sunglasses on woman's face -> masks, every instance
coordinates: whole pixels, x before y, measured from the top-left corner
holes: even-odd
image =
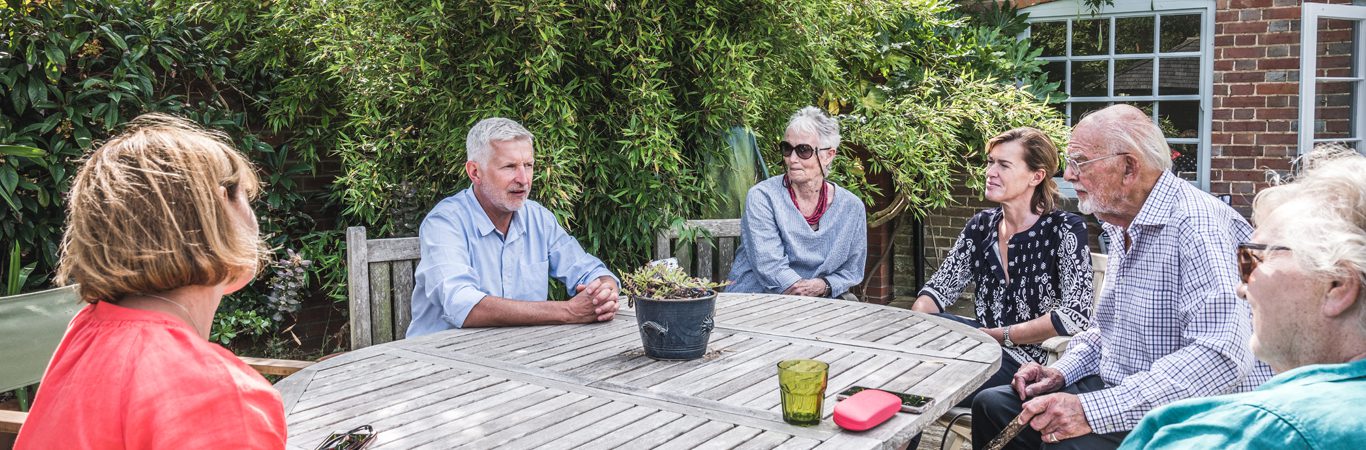
[[[1286,247],[1246,242],[1238,244],[1237,249],[1238,260],[1242,282],[1246,284],[1249,280],[1252,273],[1266,258],[1265,253],[1269,251],[1288,251],[1292,249]]]
[[[810,145],[804,144],[793,145],[786,141],[779,142],[779,147],[784,157],[789,157],[795,151],[800,159],[810,159],[815,152],[817,150]],[[819,149],[822,150],[829,150],[829,148]]]

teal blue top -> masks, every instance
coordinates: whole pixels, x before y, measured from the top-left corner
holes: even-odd
[[[1304,366],[1279,374],[1253,392],[1184,400],[1154,410],[1147,414],[1121,445],[1122,450],[1179,448],[1299,449],[1366,449],[1366,359],[1349,363]]]

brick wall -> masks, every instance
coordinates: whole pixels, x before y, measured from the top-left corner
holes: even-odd
[[[1298,151],[1297,143],[1299,103],[1300,28],[1301,2],[1296,0],[1217,0],[1216,5],[1214,46],[1213,117],[1211,128],[1211,194],[1230,194],[1233,207],[1247,215],[1256,192],[1267,186],[1267,171],[1286,172]],[[1321,76],[1343,76],[1350,72],[1350,27],[1341,21],[1321,21],[1319,37]],[[1331,84],[1319,98],[1317,129],[1321,132],[1343,132],[1350,123],[1346,106],[1351,95]],[[1352,3],[1344,0],[1324,0],[1325,3]]]
[[[1214,72],[1212,100],[1210,193],[1230,195],[1232,205],[1246,216],[1256,192],[1268,186],[1267,171],[1286,173],[1297,153],[1299,68],[1300,60],[1300,0],[1216,0],[1214,44]],[[953,192],[953,205],[932,212],[925,222],[925,276],[932,274],[967,219],[978,210],[993,206],[980,198],[980,193],[960,188]],[[1349,25],[1342,21],[1324,20],[1319,23],[1319,76],[1347,76],[1350,72],[1351,35]],[[1349,108],[1350,94],[1341,86],[1321,85],[1315,127],[1321,133],[1342,135],[1350,125]],[[911,229],[903,227],[896,234],[896,296],[913,296],[920,287],[912,286],[915,249],[911,244]],[[1014,2],[1021,8],[1050,1],[1026,0]],[[1098,232],[1093,218],[1087,217],[1091,224],[1093,250]],[[1325,3],[1350,4],[1352,0],[1321,0]]]

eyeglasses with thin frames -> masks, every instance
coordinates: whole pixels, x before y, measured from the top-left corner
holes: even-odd
[[[1075,159],[1069,156],[1068,158],[1066,167],[1072,170],[1079,175],[1082,173],[1081,168],[1086,165],[1099,161],[1130,154],[1129,152],[1121,152],[1097,158],[1088,160],[1084,160],[1079,162]]]
[[[1246,242],[1237,245],[1237,253],[1241,278],[1244,284],[1248,283],[1252,273],[1264,261],[1266,257],[1265,253],[1269,251],[1290,251],[1291,249],[1287,247]]]

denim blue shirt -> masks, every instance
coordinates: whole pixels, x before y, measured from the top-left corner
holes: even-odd
[[[468,188],[443,200],[426,216],[419,230],[421,259],[416,270],[411,305],[413,318],[405,336],[410,338],[462,326],[472,308],[487,295],[523,301],[543,301],[547,300],[549,275],[565,283],[569,295],[574,295],[574,287],[604,275],[616,278],[599,259],[586,253],[575,238],[567,234],[550,211],[535,201],[527,200],[521,209],[514,214],[505,236],[498,231],[478,202],[472,190]]]
[[[1253,392],[1180,401],[1152,411],[1124,441],[1120,450],[1157,449],[1266,449],[1283,450],[1306,449],[1366,449],[1366,359],[1348,363],[1313,365],[1297,368],[1278,375]]]

